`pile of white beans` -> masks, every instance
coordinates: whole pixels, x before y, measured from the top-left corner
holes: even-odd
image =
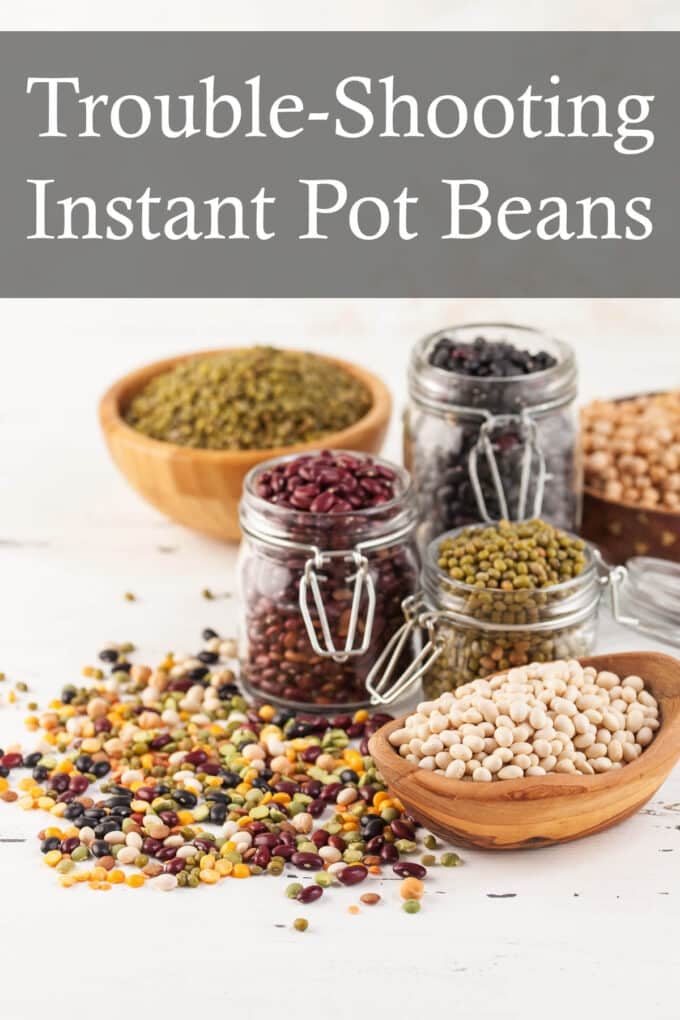
[[[404,727],[393,732],[389,739],[407,761],[450,778],[487,782],[558,773],[578,773],[589,775],[619,768],[635,759],[651,741],[660,724],[658,704],[639,676],[620,677],[611,672],[582,667],[577,660],[558,661],[515,668],[491,678],[474,680],[432,701],[420,703],[415,713],[406,718]]]

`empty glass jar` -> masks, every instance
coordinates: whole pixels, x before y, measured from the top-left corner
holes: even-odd
[[[405,418],[404,460],[413,477],[417,495],[423,547],[434,536],[466,524],[503,519],[518,520],[539,516],[566,530],[578,530],[581,511],[581,470],[575,402],[577,391],[577,367],[572,349],[564,343],[529,328],[499,324],[476,324],[451,328],[424,338],[413,350],[409,371],[409,404]],[[490,342],[504,341],[524,351],[545,351],[556,360],[552,367],[522,375],[474,377],[434,366],[430,361],[434,347],[444,337],[467,344],[481,337]]]
[[[243,535],[239,564],[242,611],[241,644],[242,678],[251,692],[269,701],[293,707],[321,710],[352,709],[369,703],[365,679],[385,644],[403,622],[402,601],[414,593],[418,580],[418,559],[415,538],[416,513],[415,496],[408,472],[376,457],[369,460],[385,468],[393,478],[394,498],[380,505],[346,512],[321,513],[279,506],[257,495],[257,482],[261,474],[295,459],[287,456],[256,467],[246,476],[239,516]],[[365,454],[346,453],[346,457],[369,461]]]

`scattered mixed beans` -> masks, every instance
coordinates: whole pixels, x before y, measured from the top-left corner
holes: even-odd
[[[38,749],[27,753],[15,746],[0,751],[0,798],[29,811],[41,809],[53,817],[38,834],[45,863],[56,871],[65,889],[83,883],[100,892],[122,884],[136,889],[147,884],[160,891],[219,884],[223,879],[288,874],[301,877],[286,887],[286,895],[307,906],[322,897],[331,885],[352,887],[393,876],[400,878],[404,909],[422,895],[426,867],[411,858],[418,850],[417,825],[387,791],[367,750],[368,737],[390,717],[365,711],[330,718],[300,715],[243,699],[228,664],[236,653],[235,644],[206,629],[202,649],[194,656],[169,654],[156,668],[129,662],[130,646],[108,646],[100,652],[101,665],[84,669],[89,686],[67,685],[40,715],[28,716],[27,727],[40,735]],[[364,892],[359,902],[370,907],[381,902],[379,892]],[[298,918],[293,927],[303,932],[307,920]],[[426,846],[436,847],[436,839],[428,836]]]

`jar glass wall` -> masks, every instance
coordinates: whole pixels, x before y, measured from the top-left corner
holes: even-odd
[[[529,328],[500,324],[475,324],[450,328],[422,339],[413,350],[409,370],[409,402],[404,421],[404,460],[414,479],[421,523],[420,540],[424,546],[433,536],[457,527],[482,520],[521,519],[537,515],[566,530],[578,530],[581,512],[581,470],[576,413],[577,368],[570,346]],[[521,375],[476,377],[436,367],[430,362],[435,347],[444,337],[468,345],[481,337],[490,342],[504,341],[523,351],[547,353],[555,363],[544,370]],[[470,467],[477,467],[478,488]]]
[[[293,461],[294,457],[281,458],[256,467],[246,478],[240,512],[243,540],[238,561],[242,608],[241,645],[242,675],[246,685],[256,695],[279,704],[317,710],[354,708],[368,704],[365,677],[390,636],[403,622],[401,603],[416,590],[419,566],[415,537],[416,511],[414,491],[408,473],[402,468],[362,454],[346,453],[350,457],[381,465],[394,474],[394,499],[374,507],[337,513],[315,513],[277,506],[256,495],[257,477],[279,464]],[[356,626],[353,648],[363,648],[362,654],[342,654],[354,622]],[[328,654],[329,636],[338,654]],[[314,587],[317,582],[321,606],[315,601]]]

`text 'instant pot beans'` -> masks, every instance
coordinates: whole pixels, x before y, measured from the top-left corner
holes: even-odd
[[[125,414],[128,424],[151,438],[186,446],[217,450],[241,450],[268,449],[312,441],[352,425],[367,413],[371,405],[371,395],[360,381],[337,365],[313,354],[265,347],[256,347],[196,356],[183,361],[152,379],[132,401]]]
[[[680,391],[617,401],[596,401],[583,410],[583,446],[585,454],[585,484],[612,501],[638,504],[645,507],[680,511]]]
[[[651,741],[660,724],[658,704],[639,676],[620,677],[612,672],[595,670],[570,660],[518,667],[488,679],[478,679],[430,702],[422,702],[401,728],[392,733],[389,739],[401,756],[426,770],[437,772],[449,778],[486,782],[558,773],[591,775],[619,768],[636,759]]]
[[[94,681],[91,687],[67,685],[46,711],[27,720],[28,729],[41,733],[39,748],[27,754],[17,747],[0,750],[0,798],[26,810],[41,809],[52,818],[39,835],[45,863],[57,871],[62,887],[84,883],[103,892],[118,884],[136,888],[148,883],[160,891],[217,884],[227,877],[240,879],[267,874],[313,875],[313,883],[288,885],[285,893],[304,905],[318,900],[331,885],[371,884],[388,867],[390,875],[424,877],[426,869],[419,863],[402,859],[417,850],[416,823],[405,814],[399,801],[388,794],[367,750],[368,737],[391,717],[364,712],[327,718],[298,716],[266,704],[257,706],[243,699],[225,662],[235,654],[235,642],[223,642],[213,630],[205,630],[203,647],[196,656],[169,655],[155,668],[131,664],[122,646],[108,646],[99,656],[112,672],[88,666],[83,673]]]

